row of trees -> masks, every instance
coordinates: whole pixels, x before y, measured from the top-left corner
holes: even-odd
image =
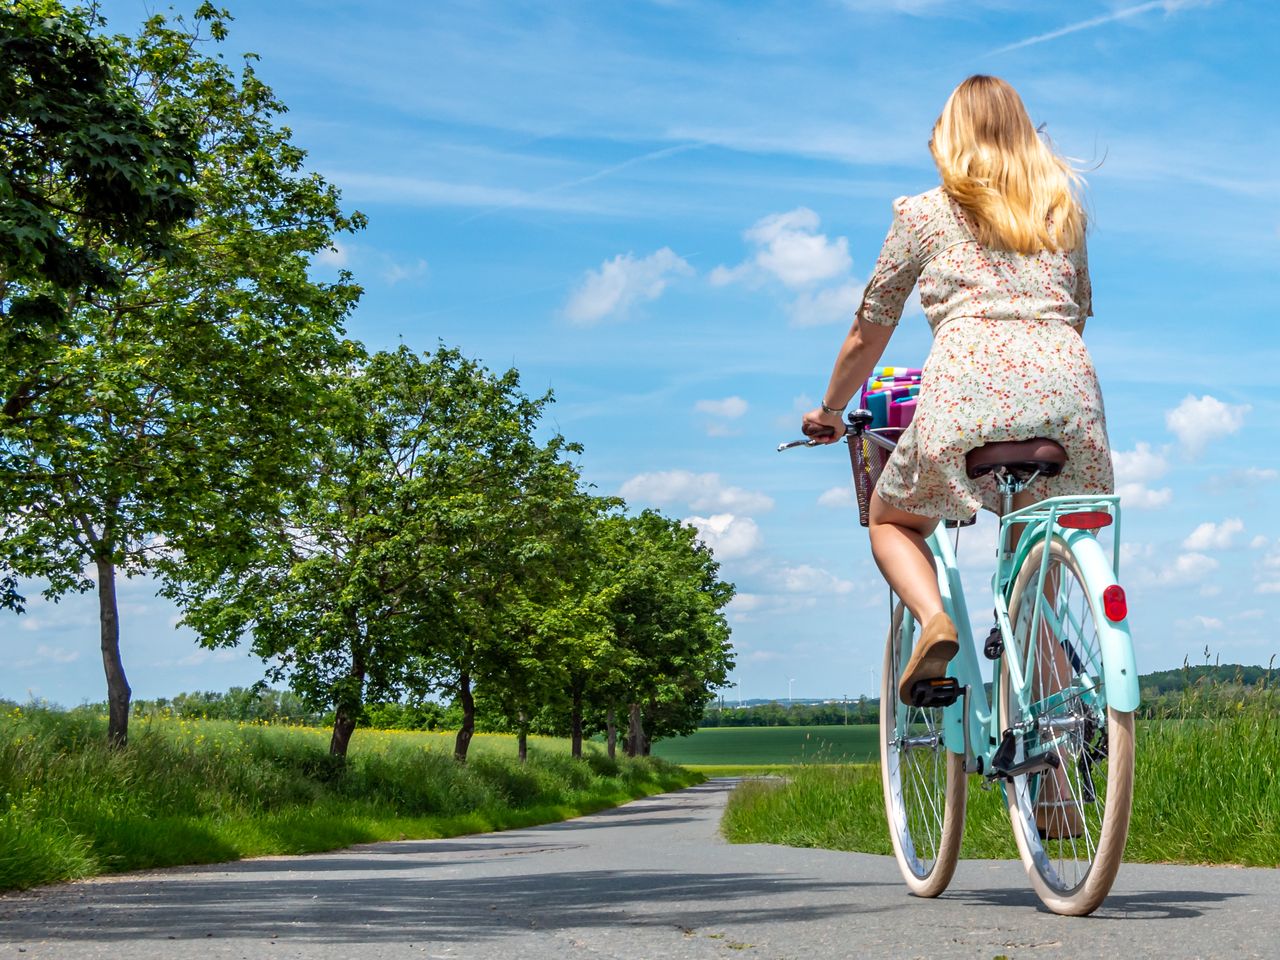
[[[782,703],[777,701],[740,707],[724,706],[709,706],[704,711],[700,727],[802,726],[878,723],[879,713],[878,700],[870,700],[864,695],[851,700],[833,701],[818,703]]]
[[[479,696],[521,733],[558,715],[576,738],[626,722],[630,751],[645,752],[648,736],[691,730],[731,664],[723,609],[733,593],[693,531],[653,512],[629,517],[620,501],[592,494],[572,460],[579,450],[560,436],[538,437],[549,396],[526,397],[514,370],[495,375],[447,346],[421,356],[407,348],[370,354],[342,329],[361,292],[349,273],[324,283],[311,272],[312,258],[365,219],[341,210],[337,189],[304,169],[305,155],[277,119],[285,109],[245,60],[238,73],[207,46],[225,39],[227,15],[206,2],[189,21],[152,16],[137,37],[107,36],[96,13],[66,10],[51,0],[23,0],[0,7],[0,217],[14,240],[0,261],[0,604],[21,613],[20,578],[42,578],[49,598],[97,588],[111,742],[126,743],[131,694],[121,656],[116,579],[143,573],[157,577],[205,646],[228,646],[245,641],[312,706],[335,710],[331,752],[343,755],[366,702],[444,697],[463,707],[455,754],[465,760]]]

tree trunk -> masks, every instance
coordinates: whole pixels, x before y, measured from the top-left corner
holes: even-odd
[[[475,704],[471,691],[469,674],[464,672],[460,676],[459,686],[460,694],[460,700],[463,711],[462,723],[455,740],[454,758],[458,763],[466,763],[469,744],[474,734],[475,724]]]
[[[626,741],[626,754],[631,757],[646,756],[649,752],[649,745],[644,731],[640,705],[636,702],[629,705],[629,729]]]
[[[641,756],[648,756],[650,746],[653,746],[653,741],[649,739],[649,732],[644,729],[644,710],[636,710],[636,730],[639,731],[640,739],[640,749],[636,752]],[[657,716],[658,709],[651,704],[650,716]]]
[[[352,664],[349,677],[352,682],[350,686],[344,685],[340,688],[339,696],[340,702],[336,704],[335,717],[329,752],[331,756],[346,757],[350,739],[357,725],[363,702],[365,670],[364,661],[364,651],[359,644],[354,644]]]
[[[607,713],[606,725],[607,731],[607,752],[610,759],[616,759],[616,750],[617,730],[616,719],[614,710],[611,706]]]
[[[131,693],[121,661],[119,645],[119,624],[114,562],[106,558],[98,558],[96,562],[98,581],[101,649],[106,679],[109,721],[108,740],[111,747],[120,748],[126,746]]]
[[[357,724],[358,709],[354,710],[347,706],[339,706],[335,713],[335,718],[329,751],[331,756],[346,757],[349,742]]]
[[[528,721],[523,710],[518,713],[518,758],[520,763],[523,764],[527,761],[527,749]]]
[[[580,689],[575,688],[573,692],[571,712],[571,756],[576,759],[582,759],[583,722],[582,711],[582,695]]]

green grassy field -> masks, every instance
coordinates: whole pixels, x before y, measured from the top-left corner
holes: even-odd
[[[673,763],[703,767],[822,763],[865,763],[878,761],[878,725],[863,724],[802,727],[731,727],[703,728],[687,737],[659,741],[652,748],[653,754]]]
[[[518,763],[514,736],[477,735],[465,766],[453,761],[451,734],[357,730],[346,762],[328,756],[328,730],[153,717],[134,720],[125,750],[107,749],[105,718],[86,713],[15,709],[0,718],[0,891],[139,868],[225,861],[251,856],[313,852],[378,840],[440,837],[553,822],[702,781],[702,776],[654,759],[610,759],[599,745],[590,744],[582,761],[570,757],[567,741],[532,737],[527,764]]]
[[[1138,724],[1133,814],[1124,858],[1138,862],[1175,862],[1280,867],[1280,711],[1272,704],[1252,707],[1242,704],[1238,715],[1215,718],[1148,721]],[[748,779],[733,793],[721,827],[732,842],[768,843],[891,854],[878,766],[826,766],[814,763],[791,767],[783,780]],[[980,790],[981,778],[971,776],[962,858],[1013,858],[1016,854],[1001,789]]]

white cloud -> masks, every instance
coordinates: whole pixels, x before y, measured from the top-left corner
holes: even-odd
[[[828,489],[819,496],[817,501],[819,505],[824,507],[839,508],[852,507],[855,503],[854,488],[849,484]]]
[[[1116,484],[1116,493],[1120,496],[1125,507],[1140,509],[1154,509],[1168,504],[1172,499],[1172,490],[1167,487],[1153,489],[1148,485],[1163,476],[1168,471],[1168,464],[1163,452],[1154,451],[1147,442],[1138,442],[1132,451],[1113,450],[1112,455]]]
[[[1126,568],[1134,561],[1148,558],[1154,555],[1154,549],[1151,544],[1126,541],[1120,544],[1120,564],[1122,568]]]
[[[1212,617],[1200,615],[1196,615],[1186,620],[1177,621],[1179,626],[1201,630],[1217,631],[1222,629],[1224,625],[1222,620]]]
[[[1170,503],[1173,496],[1172,490],[1166,487],[1157,489],[1150,489],[1141,484],[1117,484],[1116,493],[1122,498],[1123,507],[1135,509],[1154,509],[1162,507]]]
[[[684,523],[697,529],[701,540],[709,547],[718,560],[738,558],[750,554],[762,544],[762,538],[757,524],[750,517],[739,517],[729,513],[722,513],[708,517],[692,516],[685,519]]]
[[[78,660],[80,656],[79,651],[71,651],[42,644],[37,646],[36,651],[37,657],[42,661],[60,664],[67,664]]]
[[[1185,8],[1211,5],[1218,0],[1149,0],[1145,2],[1115,10],[1109,13],[1078,21],[1045,33],[1039,34],[992,50],[988,55],[1004,53],[1056,39],[1060,37],[1149,13],[1160,11],[1168,15]]]
[[[611,212],[597,203],[578,194],[558,194],[405,176],[374,174],[340,170],[332,172],[332,182],[342,184],[344,192],[354,203],[366,200],[389,200],[401,206],[437,206],[519,208],[560,212],[602,213]]]
[[[750,409],[747,401],[738,396],[733,396],[720,400],[700,400],[695,403],[695,411],[727,419],[736,419],[741,417]]]
[[[746,613],[757,609],[761,605],[762,599],[759,595],[750,593],[736,593],[726,608],[726,610],[732,613]]]
[[[1265,581],[1258,584],[1255,591],[1260,594],[1275,594],[1280,593],[1280,580],[1274,581]]]
[[[805,327],[841,323],[851,323],[861,301],[864,285],[856,281],[850,281],[837,286],[824,288],[814,292],[806,291],[799,294],[789,307],[792,326]]]
[[[1148,483],[1161,477],[1168,471],[1168,463],[1163,454],[1152,450],[1147,442],[1139,442],[1132,451],[1113,451],[1112,456],[1117,484],[1132,483]]]
[[[639,500],[656,504],[682,503],[695,510],[740,514],[760,513],[772,509],[774,501],[765,494],[723,484],[717,473],[695,474],[689,471],[674,470],[640,474],[625,482],[620,489],[621,496],[629,500]]]
[[[853,582],[838,577],[825,570],[806,564],[792,567],[783,567],[776,571],[775,576],[781,589],[789,593],[813,595],[848,594],[853,590]]]
[[[1253,549],[1261,549],[1266,547],[1270,541],[1265,535],[1259,534],[1254,537],[1250,542],[1250,547]]]
[[[334,268],[344,268],[350,263],[350,246],[339,241],[334,241],[332,247],[320,251],[314,255],[313,262],[318,265]]]
[[[772,214],[761,219],[744,233],[745,240],[756,247],[754,255],[735,268],[719,266],[710,275],[710,283],[718,286],[737,281],[771,277],[792,288],[801,288],[846,274],[852,266],[846,238],[840,237],[833,241],[818,231],[820,220],[814,211],[802,207],[784,213]]]
[[[1207,575],[1219,567],[1219,561],[1202,553],[1190,552],[1178,556],[1172,563],[1155,574],[1155,582],[1166,585],[1172,585],[1192,583]]]
[[[1210,440],[1238,432],[1243,425],[1245,416],[1253,408],[1247,404],[1228,404],[1208,395],[1197,398],[1189,394],[1177,407],[1166,412],[1165,418],[1168,429],[1177,436],[1186,454],[1192,456],[1201,452]]]
[[[404,281],[415,279],[425,276],[428,271],[428,264],[426,260],[420,258],[410,264],[402,264],[394,262],[389,263],[381,272],[382,277],[390,286]]]
[[[647,257],[638,259],[631,253],[621,254],[603,263],[598,271],[589,271],[565,307],[565,316],[576,325],[591,325],[611,316],[624,316],[637,302],[654,300],[661,295],[672,278],[693,273],[693,268],[669,248],[665,247]]]
[[[1238,518],[1225,519],[1220,525],[1209,522],[1201,523],[1183,542],[1184,549],[1195,551],[1214,549],[1226,549],[1230,547],[1235,536],[1244,530],[1244,523]]]
[[[1237,469],[1223,477],[1215,478],[1215,486],[1240,487],[1253,487],[1268,484],[1280,479],[1280,470],[1267,468],[1249,467],[1251,468]]]

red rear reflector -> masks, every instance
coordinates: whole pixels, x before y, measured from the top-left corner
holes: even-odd
[[[1112,516],[1108,513],[1100,511],[1086,511],[1060,515],[1057,518],[1057,522],[1061,527],[1090,530],[1105,527],[1112,523]]]
[[[1113,584],[1103,591],[1103,606],[1106,617],[1113,622],[1123,621],[1127,616],[1127,602],[1124,590],[1121,586]]]

